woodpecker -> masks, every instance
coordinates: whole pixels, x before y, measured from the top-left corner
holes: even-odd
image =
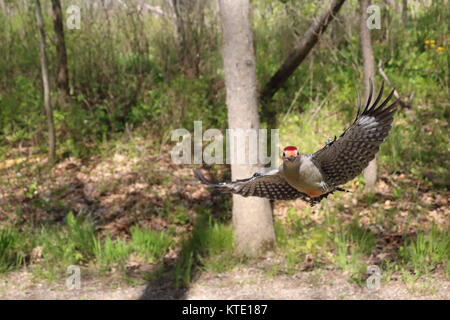
[[[393,95],[394,89],[382,103],[378,105],[382,97],[384,86],[383,82],[376,98],[372,102],[373,86],[371,82],[368,99],[363,110],[361,110],[361,100],[358,93],[358,109],[356,117],[352,124],[337,138],[333,140],[327,140],[324,147],[312,154],[303,154],[294,146],[288,146],[283,149],[282,156],[282,163],[279,168],[263,173],[256,173],[250,178],[230,182],[214,183],[206,179],[198,170],[194,170],[195,176],[203,183],[223,191],[241,195],[245,197],[252,196],[267,198],[273,200],[290,200],[299,198],[308,202],[313,206],[336,191],[348,191],[339,187],[357,176],[375,156],[379,149],[380,145],[388,135],[391,127],[398,100],[389,105],[388,104]]]

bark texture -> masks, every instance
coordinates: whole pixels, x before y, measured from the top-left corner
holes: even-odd
[[[64,32],[63,19],[61,4],[60,0],[52,0],[53,21],[56,38],[56,46],[57,70],[57,85],[58,89],[62,95],[69,95],[69,79],[67,61],[67,56],[65,40]]]
[[[364,97],[366,101],[368,97],[371,83],[371,81],[374,81],[375,72],[375,68],[372,44],[371,39],[370,30],[367,26],[367,9],[370,4],[370,0],[360,0],[360,39],[362,55],[363,59],[364,75]],[[377,177],[377,161],[375,157],[369,164],[363,173],[366,185],[366,192],[375,192],[375,185]]]
[[[43,23],[42,12],[40,2],[39,0],[35,0],[35,8],[37,27],[39,35],[39,44],[40,60],[43,86],[44,104],[47,122],[48,132],[48,139],[49,151],[48,160],[51,164],[55,161],[56,145],[55,128],[54,126],[53,111],[51,103],[50,94],[49,74],[48,67],[46,51],[46,36]]]
[[[255,61],[253,42],[250,20],[250,10],[248,0],[219,0],[219,6],[223,37],[223,57],[226,87],[226,99],[228,110],[229,129],[259,129],[259,118],[257,104],[257,95]],[[233,220],[236,250],[240,254],[253,256],[273,246],[275,239],[271,206],[267,199],[253,197],[245,198],[238,195],[233,195]],[[232,164],[232,180],[247,178],[262,169],[257,165],[242,165]]]

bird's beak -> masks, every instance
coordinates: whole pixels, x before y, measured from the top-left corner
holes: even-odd
[[[298,154],[297,150],[285,150],[283,154],[283,159],[287,159],[290,162],[292,162],[296,160]]]

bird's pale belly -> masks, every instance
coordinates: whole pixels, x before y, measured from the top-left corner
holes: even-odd
[[[323,180],[319,170],[315,167],[311,161],[306,160],[301,164],[300,170],[296,169],[295,171],[290,168],[284,168],[284,175],[287,182],[293,187],[299,191],[308,195],[313,198],[318,197],[326,192],[325,188],[323,188]]]
[[[308,185],[308,186],[296,184],[291,184],[292,186],[301,192],[306,194],[311,197],[318,197],[324,193],[326,193],[324,191],[319,184],[315,185]]]
[[[287,182],[293,187],[299,191],[306,194],[311,197],[318,197],[324,193],[326,191],[322,188],[321,181],[317,181],[317,179],[301,179],[298,177],[291,177],[287,176],[289,177],[285,177]]]
[[[301,191],[305,193],[308,195],[313,198],[318,197],[324,193],[320,190],[320,191],[318,190],[308,189],[304,191]]]

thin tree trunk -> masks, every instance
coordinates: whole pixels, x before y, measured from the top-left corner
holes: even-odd
[[[403,27],[406,27],[408,23],[408,9],[407,11],[408,1],[406,0],[402,0],[402,19]]]
[[[262,91],[260,98],[262,103],[266,104],[271,100],[274,95],[283,85],[291,75],[307,56],[318,41],[320,37],[325,31],[327,27],[341,8],[345,0],[333,0],[330,6],[326,8],[319,18],[313,21],[313,22],[302,38],[289,55],[275,74],[271,78]]]
[[[219,0],[219,6],[223,36],[223,55],[226,89],[226,100],[228,108],[229,129],[259,129],[259,120],[257,102],[256,70],[251,25],[249,16],[250,12],[248,0]],[[245,198],[238,195],[233,195],[233,219],[236,249],[239,254],[252,256],[272,247],[275,241],[272,212],[270,202],[266,199],[253,197]],[[232,180],[248,177],[261,170],[259,165],[244,165],[232,164]]]
[[[69,80],[67,60],[67,56],[65,40],[64,32],[63,19],[61,4],[60,0],[52,0],[53,20],[56,37],[56,45],[57,67],[58,71],[57,78],[57,87],[60,95],[64,98],[69,95]]]
[[[40,58],[42,77],[43,85],[44,101],[44,105],[46,114],[48,130],[48,134],[49,154],[48,161],[53,164],[55,160],[56,145],[55,130],[53,116],[53,110],[51,105],[50,94],[49,76],[47,60],[46,51],[46,37],[43,22],[41,6],[39,0],[36,0],[36,15],[37,27],[39,34],[39,40]]]
[[[175,22],[175,31],[176,35],[179,54],[184,63],[185,63],[186,55],[186,38],[185,40],[186,33],[185,28],[185,24],[183,20],[183,15],[182,15],[180,6],[182,6],[182,4],[180,4],[180,0],[172,0],[172,4],[174,12]]]
[[[7,13],[7,10],[6,5],[4,0],[0,0],[0,7],[5,14]]]
[[[370,30],[367,26],[367,9],[370,4],[370,0],[360,0],[360,39],[362,55],[363,59],[364,71],[364,94],[365,100],[367,100],[369,93],[371,81],[374,81],[375,72],[375,68],[373,52],[371,40]],[[366,192],[375,192],[375,185],[377,177],[377,162],[375,157],[369,164],[364,171],[364,177],[366,185]]]

